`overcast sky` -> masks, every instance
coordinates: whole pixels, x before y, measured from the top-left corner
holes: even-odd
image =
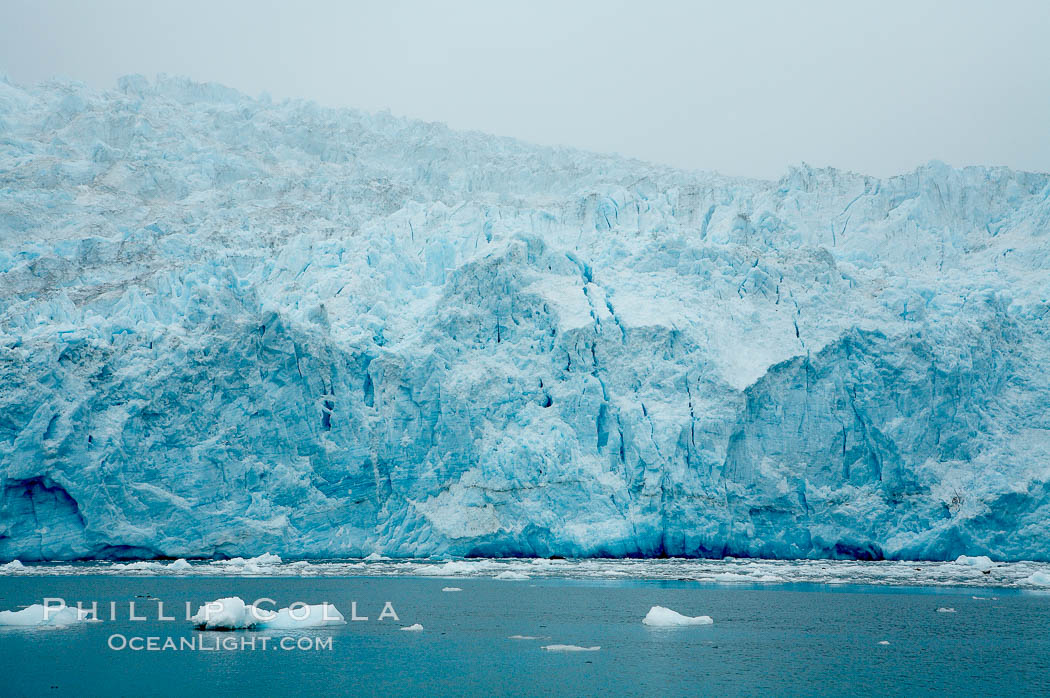
[[[253,95],[309,98],[326,105],[381,110],[547,144],[562,144],[728,174],[776,178],[791,164],[829,165],[877,175],[897,174],[934,158],[953,164],[1003,164],[1022,169],[1050,171],[1050,1],[910,2],[568,2],[294,2],[226,1],[0,0],[0,71],[22,85],[62,75],[101,88],[112,88],[118,75],[167,73],[223,83]]]

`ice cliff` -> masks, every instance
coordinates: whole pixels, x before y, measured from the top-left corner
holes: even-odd
[[[1050,559],[1050,176],[984,167],[953,169],[937,162],[889,180],[799,166],[776,182],[736,179],[520,142],[389,116],[247,97],[229,89],[180,79],[128,77],[107,93],[63,81],[25,89],[0,78],[0,559],[254,555],[268,550],[288,557],[475,555],[836,557]]]

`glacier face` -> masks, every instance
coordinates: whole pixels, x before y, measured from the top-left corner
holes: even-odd
[[[108,93],[61,81],[26,89],[0,79],[0,559],[252,555],[267,551],[293,557],[475,555],[835,557],[953,559],[960,554],[1050,561],[1050,176],[992,168],[952,169],[937,162],[890,180],[801,166],[777,182],[735,179],[452,130],[443,126],[298,102],[277,103],[182,79],[127,77]]]

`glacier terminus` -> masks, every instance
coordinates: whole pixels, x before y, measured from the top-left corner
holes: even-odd
[[[268,552],[291,558],[472,556],[857,558],[944,560],[966,555],[1050,561],[1050,176],[995,167],[954,168],[935,162],[888,180],[799,165],[777,181],[732,178],[449,129],[442,125],[245,94],[179,78],[129,76],[108,92],[61,80],[26,88],[0,78],[0,560],[252,556]]]

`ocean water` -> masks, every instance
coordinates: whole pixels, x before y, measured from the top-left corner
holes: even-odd
[[[206,692],[256,693],[271,696],[317,693],[376,695],[809,695],[1050,694],[1050,594],[1015,589],[799,584],[715,584],[695,581],[544,578],[510,581],[489,578],[371,577],[130,577],[83,574],[78,576],[0,576],[0,609],[15,609],[53,597],[98,604],[102,621],[61,628],[0,628],[0,692],[4,695],[182,695]],[[230,595],[250,601],[267,596],[279,608],[297,601],[334,604],[349,621],[346,625],[299,631],[197,632],[186,619],[186,601],[193,611],[202,603]],[[671,629],[650,628],[640,621],[654,604],[690,615],[711,615],[714,625]],[[122,637],[194,642],[195,649],[141,650],[119,649]],[[597,651],[559,652],[542,649],[554,644],[600,647]],[[157,619],[157,600],[162,601],[174,621]],[[387,601],[399,617],[377,620]],[[147,621],[129,621],[130,601]],[[352,605],[368,621],[351,621]],[[400,630],[418,622],[423,632]],[[117,620],[108,619],[114,602]]]

